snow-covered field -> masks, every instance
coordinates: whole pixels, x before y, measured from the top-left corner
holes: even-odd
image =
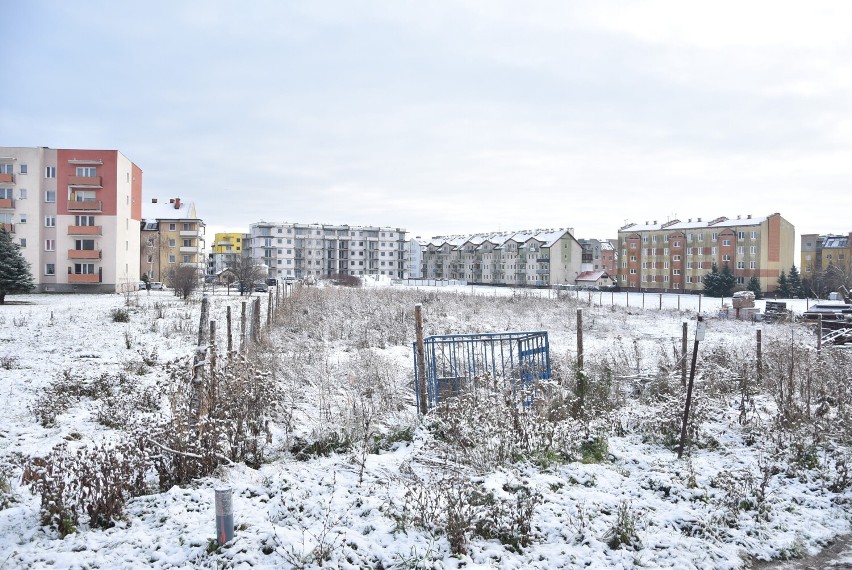
[[[747,568],[757,560],[776,560],[810,555],[850,532],[850,361],[848,348],[816,352],[813,332],[801,323],[759,324],[717,318],[723,299],[700,299],[709,326],[698,356],[691,444],[681,460],[675,450],[684,397],[680,370],[682,324],[688,321],[690,350],[699,299],[693,296],[513,290],[505,288],[419,288],[375,286],[362,289],[310,288],[280,300],[272,326],[266,327],[267,297],[261,302],[264,340],[248,352],[269,392],[253,405],[267,409],[271,421],[260,428],[260,448],[251,466],[225,458],[205,477],[162,487],[151,467],[114,522],[97,525],[82,511],[74,525],[43,525],[41,497],[21,481],[25,469],[60,445],[66,445],[65,468],[73,471],[76,452],[146,440],[153,460],[176,451],[143,427],[182,411],[174,394],[187,388],[199,331],[200,301],[182,302],[167,291],[122,295],[29,295],[9,297],[0,310],[0,467],[0,568]],[[457,407],[420,418],[414,406],[412,349],[415,303],[422,303],[426,334],[548,330],[555,382],[541,406],[518,409],[497,397],[458,402]],[[225,361],[227,307],[231,307],[234,349],[238,350],[242,297],[219,290],[209,297],[219,361]],[[236,538],[221,547],[215,541],[214,488],[232,487]],[[576,309],[583,309],[585,390],[578,400]],[[762,331],[763,373],[757,378],[756,330]],[[797,299],[787,303],[798,314],[809,304]],[[55,471],[51,477],[81,477],[79,472]],[[120,310],[127,310],[128,322],[114,321]]]

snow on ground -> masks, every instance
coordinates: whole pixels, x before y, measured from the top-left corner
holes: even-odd
[[[166,290],[128,295],[28,295],[8,297],[0,312],[0,394],[5,412],[0,419],[0,492],[0,568],[297,568],[322,566],[336,568],[746,568],[750,561],[811,554],[850,531],[849,488],[831,492],[827,482],[838,473],[825,456],[811,469],[791,469],[787,457],[775,456],[769,441],[751,441],[741,422],[740,398],[733,394],[699,400],[702,444],[681,459],[643,427],[661,421],[625,387],[623,405],[611,416],[590,422],[607,443],[602,461],[561,460],[508,464],[481,471],[453,467],[429,427],[418,420],[411,391],[413,322],[384,305],[374,307],[405,328],[405,342],[393,343],[393,332],[365,330],[342,316],[338,330],[312,326],[319,318],[304,308],[304,322],[275,334],[275,343],[285,355],[288,343],[306,343],[323,362],[326,378],[305,378],[305,388],[294,393],[293,426],[276,426],[267,461],[255,469],[240,464],[219,467],[214,476],[131,499],[121,520],[111,529],[90,528],[84,523],[64,538],[39,521],[39,500],[20,481],[24,458],[44,456],[60,442],[76,447],[114,440],[117,432],[104,421],[102,402],[84,398],[65,409],[48,428],[41,425],[33,409],[44,403],[46,389],[65,375],[89,379],[122,374],[129,379],[123,390],[161,389],[165,363],[191,356],[198,335],[199,303],[179,300]],[[581,304],[567,305],[553,291],[481,287],[417,288],[373,284],[358,294],[364,303],[375,290],[423,296],[427,333],[547,329],[555,361],[576,357],[575,307],[584,308],[585,353],[629,360],[639,378],[659,366],[680,343],[682,322],[689,322],[691,343],[699,297],[649,294],[642,294],[571,292]],[[355,382],[351,371],[377,361],[389,375],[388,399],[405,403],[401,409],[388,409],[382,424],[387,434],[401,435],[363,456],[356,450],[297,459],[288,445],[332,431],[355,403],[334,388]],[[536,496],[528,546],[507,546],[507,537],[470,537],[465,555],[451,555],[447,534],[411,522],[421,515],[440,514],[434,498],[448,496],[465,480],[509,511],[527,495]],[[752,350],[759,327],[767,343],[780,338],[810,342],[802,325],[768,325],[717,319],[723,300],[703,298],[700,310],[711,320],[704,349]],[[224,486],[234,489],[235,540],[216,549],[213,489]],[[220,347],[225,344],[225,314],[231,307],[236,345],[243,297],[219,289],[209,295]],[[752,426],[770,426],[777,411],[774,399],[758,393],[749,412]],[[475,298],[547,298],[517,312],[509,308],[496,316]],[[635,526],[636,543],[615,549],[607,544],[613,528],[626,517]],[[442,315],[432,313],[431,295],[461,297],[458,311]],[[326,311],[350,311],[339,304],[355,302],[343,293],[330,299]],[[760,503],[760,510],[728,500],[735,494]],[[113,322],[112,311],[127,309],[130,322]],[[793,299],[787,305],[799,314],[811,302]],[[364,350],[351,348],[346,339],[364,337]],[[166,394],[158,393],[164,411]]]

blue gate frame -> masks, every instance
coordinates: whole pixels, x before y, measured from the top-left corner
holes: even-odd
[[[522,392],[525,404],[531,403],[536,381],[550,379],[551,375],[548,334],[543,331],[530,332],[489,333],[460,335],[434,335],[424,339],[427,405],[431,409],[449,396],[456,396],[473,388],[474,380],[487,378],[495,389],[510,389],[515,393]],[[414,345],[415,396],[419,407],[421,379],[418,374],[416,342]]]

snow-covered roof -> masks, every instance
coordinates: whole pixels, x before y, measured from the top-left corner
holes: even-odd
[[[596,271],[588,271],[580,273],[574,281],[586,281],[595,282],[604,277],[608,277],[607,272],[602,270]]]
[[[199,219],[197,215],[194,202],[184,201],[178,198],[165,200],[159,199],[154,199],[143,203],[142,212],[143,219],[148,220],[192,219],[194,220]]]
[[[745,217],[739,217],[732,219],[723,216],[706,220],[702,218],[690,219],[684,222],[678,219],[668,221],[661,223],[653,222],[655,223],[633,224],[629,224],[621,228],[620,231],[653,231],[665,229],[673,231],[680,230],[703,229],[721,227],[731,227],[754,226],[759,225],[766,221],[769,216],[765,216],[753,217],[749,215]]]
[[[485,233],[450,236],[435,236],[425,244],[439,247],[446,244],[459,248],[470,242],[478,246],[487,241],[493,243],[497,248],[501,248],[508,240],[523,244],[533,239],[542,243],[544,247],[550,247],[566,234],[570,234],[568,229],[562,228],[558,229],[543,229],[501,232]]]

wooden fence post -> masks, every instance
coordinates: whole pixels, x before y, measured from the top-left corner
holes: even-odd
[[[421,415],[425,415],[428,411],[425,357],[422,315],[422,308],[421,304],[415,304],[415,323],[416,343],[417,365],[417,371],[419,382],[417,387],[419,396],[419,410]]]
[[[686,368],[686,362],[688,346],[688,323],[683,321],[682,328],[681,359],[681,374],[682,386],[686,386],[687,375]]]
[[[582,309],[577,308],[576,322],[577,332],[576,330],[577,340],[577,360],[578,370],[583,370],[584,366],[583,343],[582,313]]]
[[[228,357],[230,358],[233,352],[232,325],[232,317],[231,306],[229,305],[226,309],[226,317],[227,339],[227,349]]]
[[[681,459],[686,439],[689,414],[691,403],[698,349],[700,340],[703,340],[705,326],[703,322],[703,317],[699,315],[697,325],[695,339],[693,349],[692,358],[689,381],[687,388],[686,400],[678,450],[678,458]]]

